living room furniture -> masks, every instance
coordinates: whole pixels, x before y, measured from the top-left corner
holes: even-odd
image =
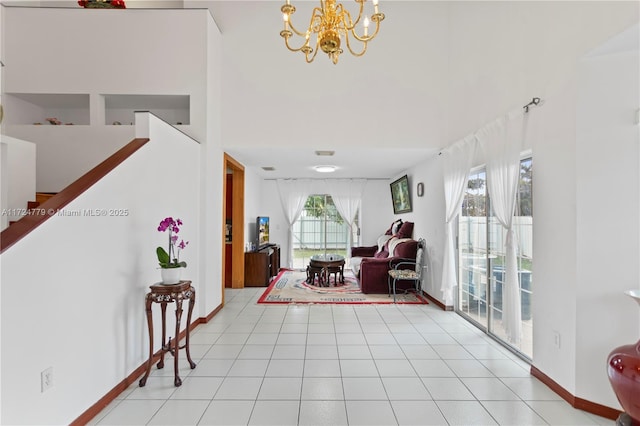
[[[178,359],[179,349],[185,349],[187,359],[192,370],[197,366],[191,359],[189,345],[191,318],[196,296],[195,290],[190,281],[184,280],[176,284],[167,285],[161,284],[155,284],[150,286],[151,291],[146,295],[145,304],[149,335],[149,357],[147,364],[145,375],[139,380],[139,386],[144,387],[151,370],[154,356],[153,349],[153,326],[152,303],[160,303],[161,307],[162,331],[162,343],[160,351],[160,359],[157,365],[158,370],[164,368],[164,359],[165,353],[169,352],[174,358],[174,386],[181,386],[182,382],[179,376]],[[176,307],[175,315],[176,315],[175,335],[173,341],[171,337],[166,342],[166,312],[167,304],[175,301]],[[182,301],[189,299],[189,304],[187,318],[185,344],[179,347],[179,340],[180,326],[183,309],[182,308]]]
[[[379,237],[376,245],[370,246],[352,247],[350,263],[355,275],[359,280],[360,286],[363,293],[372,293],[383,294],[389,292],[388,277],[388,271],[401,261],[410,261],[415,262],[418,242],[411,238],[414,226],[413,222],[403,222],[399,219],[393,223],[385,233]],[[401,282],[403,289],[407,282]]]
[[[280,247],[277,245],[269,245],[255,251],[249,252],[245,252],[245,286],[268,286],[271,278],[277,275],[280,269]]]
[[[318,279],[318,283],[323,286],[330,286],[330,275],[334,273],[334,282],[336,286],[338,282],[344,283],[344,270],[345,260],[344,256],[336,254],[320,254],[311,256],[309,264],[307,268],[307,283],[313,284],[317,275]]]
[[[422,279],[425,257],[426,247],[426,243],[424,239],[420,239],[418,242],[415,261],[401,261],[395,264],[393,268],[388,271],[388,291],[390,295],[393,291],[393,301],[396,302],[396,288],[399,281],[414,283],[416,294],[422,294]]]

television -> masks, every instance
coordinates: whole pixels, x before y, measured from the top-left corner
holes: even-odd
[[[256,249],[260,249],[265,247],[269,245],[269,217],[263,216],[258,216],[256,222]]]

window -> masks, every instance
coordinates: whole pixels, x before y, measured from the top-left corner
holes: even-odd
[[[502,322],[503,286],[505,254],[505,230],[493,215],[491,208],[490,196],[487,192],[485,168],[473,170],[470,174],[458,223],[458,231],[459,245],[458,249],[459,267],[458,311],[465,317],[526,358],[532,358],[532,339],[533,319],[531,313],[531,297],[533,289],[533,265],[532,246],[533,212],[532,179],[533,165],[532,158],[526,158],[520,161],[520,176],[513,227],[518,241],[518,273],[521,297],[521,317],[523,333],[521,342],[517,345],[507,343]]]
[[[347,249],[349,226],[339,213],[330,195],[322,194],[309,196],[307,200],[303,211],[300,217],[293,226],[293,251],[294,255],[293,268],[304,268],[308,265],[310,257],[317,254],[335,253],[347,257]]]

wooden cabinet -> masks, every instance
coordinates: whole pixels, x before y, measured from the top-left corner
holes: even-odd
[[[280,246],[274,245],[252,252],[245,252],[245,286],[267,286],[272,278],[278,274],[280,267]]]

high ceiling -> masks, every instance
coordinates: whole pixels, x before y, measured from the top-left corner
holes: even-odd
[[[306,64],[302,53],[288,52],[279,33],[283,26],[280,8],[285,0],[126,0],[127,8],[208,8],[222,35],[221,76],[222,149],[264,178],[295,177],[348,177],[393,178],[403,171],[432,157],[442,148],[512,109],[524,105],[534,96],[545,97],[554,91],[575,59],[608,38],[625,28],[628,10],[609,15],[607,2],[459,1],[380,0],[380,9],[386,15],[377,38],[370,43],[367,53],[359,59],[344,52],[336,66],[321,51],[312,64]],[[297,9],[292,20],[299,29],[307,22],[319,0],[291,0]],[[4,4],[63,7],[78,7],[76,1],[0,1]],[[332,175],[319,175],[311,166],[329,163],[339,167]],[[316,157],[315,150],[335,150],[334,157]],[[345,7],[354,12],[356,2],[343,0]],[[628,20],[638,22],[637,4]],[[275,171],[263,171],[261,167],[274,167]]]

